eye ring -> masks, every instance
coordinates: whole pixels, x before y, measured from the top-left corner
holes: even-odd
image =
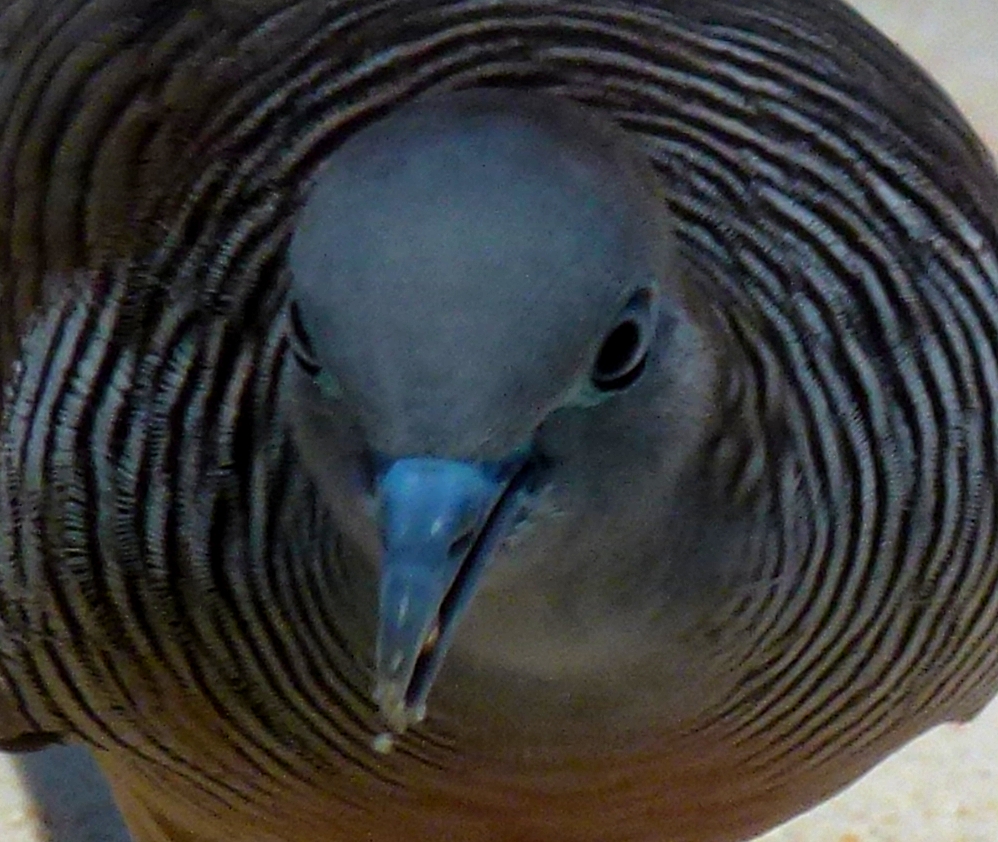
[[[653,296],[651,290],[640,290],[631,297],[616,324],[605,337],[596,355],[591,375],[592,384],[601,393],[620,391],[632,385],[642,374],[646,366],[652,330],[653,316]]]

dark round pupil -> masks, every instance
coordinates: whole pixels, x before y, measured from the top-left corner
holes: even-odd
[[[641,348],[641,330],[638,324],[630,319],[616,326],[605,340],[598,354],[594,371],[594,380],[597,386],[604,389],[622,388],[631,382],[629,375],[636,374],[635,370],[641,361],[637,356]]]

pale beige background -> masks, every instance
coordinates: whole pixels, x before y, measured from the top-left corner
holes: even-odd
[[[834,800],[764,837],[760,842],[998,842],[998,703],[969,726],[946,726],[918,740]],[[998,0],[856,0],[857,7],[926,65],[952,94],[994,150],[998,148]],[[125,842],[124,833],[106,807],[106,794],[86,757],[72,750],[56,750],[20,762],[0,755],[0,842]]]

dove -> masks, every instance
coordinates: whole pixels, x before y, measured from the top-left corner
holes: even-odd
[[[928,727],[971,718],[998,690],[995,458],[998,388],[998,180],[990,156],[942,91],[887,40],[841,3],[708,0],[405,2],[33,0],[0,13],[0,361],[5,385],[0,420],[0,746],[20,752],[63,741],[91,747],[136,842],[338,842],[343,839],[484,842],[739,842],[830,796]]]

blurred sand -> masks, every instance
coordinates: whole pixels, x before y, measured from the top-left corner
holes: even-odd
[[[952,96],[992,149],[998,150],[998,24],[998,2],[994,0],[854,0],[851,4],[925,66]]]
[[[834,800],[758,840],[764,842],[998,842],[998,702],[994,704],[971,725],[943,727],[915,741]],[[993,149],[998,149],[998,0],[857,0],[856,6],[925,65],[947,88]],[[86,755],[72,749],[60,749],[18,760],[0,755],[0,842],[127,842],[107,800],[107,792]]]

